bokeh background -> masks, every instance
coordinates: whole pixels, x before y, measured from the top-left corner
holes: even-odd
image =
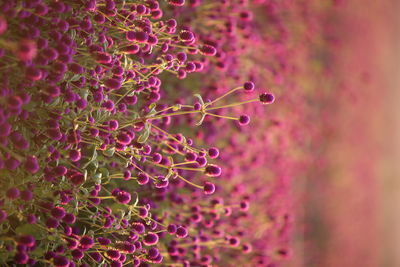
[[[385,267],[400,266],[400,215],[399,211],[400,193],[400,115],[399,105],[400,95],[400,55],[399,51],[400,29],[400,1],[367,1],[338,1],[335,8],[326,9],[322,21],[325,38],[335,38],[335,45],[325,46],[325,53],[330,54],[331,79],[314,79],[314,85],[322,89],[332,85],[336,92],[327,99],[321,115],[324,119],[317,122],[322,124],[322,146],[319,152],[325,160],[322,165],[314,159],[315,166],[305,178],[297,181],[295,188],[304,207],[299,216],[303,218],[296,225],[295,250],[300,253],[294,253],[295,259],[288,266],[346,266]]]

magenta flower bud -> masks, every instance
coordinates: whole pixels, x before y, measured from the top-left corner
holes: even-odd
[[[203,189],[204,187],[204,193],[207,195],[213,194],[215,191],[215,186],[214,184],[209,182],[205,182]]]
[[[138,6],[137,4],[136,11],[139,15],[141,15],[145,14],[147,9],[146,6],[145,6],[141,4],[139,4]]]
[[[249,202],[247,201],[244,201],[240,202],[240,210],[243,211],[247,211],[249,208]]]
[[[272,104],[275,100],[275,99],[274,95],[273,95],[269,93],[264,93],[259,96],[259,98],[260,102],[264,104]]]
[[[112,100],[108,100],[102,104],[102,107],[109,111],[110,111],[114,110],[115,106],[113,101]]]
[[[38,172],[40,168],[37,158],[34,156],[29,156],[26,161],[24,165],[25,170],[33,174]]]
[[[68,169],[64,166],[61,165],[54,167],[53,170],[52,170],[55,175],[60,176],[64,176],[67,172]]]
[[[10,199],[15,199],[19,198],[20,194],[20,190],[18,188],[14,187],[13,187],[9,189],[8,189],[6,193],[6,197]]]
[[[250,253],[252,251],[252,247],[251,244],[243,244],[242,247],[242,251],[245,253]]]
[[[72,162],[76,162],[80,160],[81,158],[81,152],[78,150],[71,150],[69,153],[69,157]]]
[[[203,167],[206,166],[207,162],[207,159],[203,156],[199,156],[201,157],[197,157],[196,160],[198,164],[199,167]]]
[[[131,139],[129,135],[125,133],[121,132],[123,133],[119,133],[117,137],[117,139],[119,143],[127,145],[131,143]]]
[[[84,256],[84,254],[82,250],[78,249],[75,249],[71,251],[72,258],[78,260],[83,258]]]
[[[253,91],[255,88],[255,87],[254,83],[249,81],[250,82],[245,82],[243,86],[244,90],[248,91],[249,92]]]
[[[229,239],[229,244],[234,247],[235,247],[239,246],[240,242],[240,240],[236,237],[232,237],[230,238]]]
[[[20,41],[17,48],[15,52],[17,58],[23,61],[26,61],[31,60],[36,56],[37,50],[36,44],[35,42],[31,40],[24,39]]]
[[[41,70],[33,66],[30,66],[26,68],[26,73],[25,71],[26,77],[26,78],[32,81],[37,81],[41,79],[42,79],[43,75]]]
[[[176,236],[179,238],[183,238],[187,237],[188,233],[188,232],[186,228],[182,226],[179,226],[176,231]]]
[[[88,103],[87,102],[85,99],[81,98],[82,99],[78,99],[76,102],[76,105],[78,109],[82,109],[81,110],[86,108]]]
[[[152,157],[153,161],[156,163],[160,163],[162,159],[162,158],[161,154],[157,153],[154,153]]]
[[[168,0],[168,2],[170,5],[177,6],[183,6],[185,4],[185,0]]]
[[[89,236],[85,235],[87,236],[83,236],[80,241],[81,247],[86,250],[92,248],[94,244],[93,238]]]
[[[147,254],[149,258],[154,259],[159,255],[159,250],[157,248],[153,247],[149,249],[148,254]]]
[[[121,253],[120,259],[119,257],[118,261],[115,260],[111,262],[110,266],[113,267],[121,267],[123,266],[121,261],[120,260],[121,257],[126,255],[122,254]]]
[[[114,79],[115,78],[112,78],[105,80],[104,84],[109,88],[115,90],[120,89],[122,85],[120,80]]]
[[[110,244],[111,244],[111,240],[107,238],[102,237],[98,237],[100,238],[97,238],[97,240],[101,245],[106,246]]]
[[[144,218],[148,216],[148,209],[142,207],[138,209],[139,215],[138,213],[139,217]]]
[[[29,258],[28,254],[25,253],[27,252],[19,252],[17,253],[16,253],[14,257],[15,263],[20,264],[27,264],[29,260]]]
[[[54,266],[59,267],[66,267],[70,265],[70,261],[65,256],[57,255],[55,256],[54,256],[53,260]]]
[[[50,214],[51,212],[51,214],[54,218],[59,220],[63,218],[66,214],[65,209],[62,207],[54,207],[53,209],[52,207]]]
[[[152,246],[158,243],[159,239],[158,235],[156,233],[150,232],[149,233],[145,235],[143,239],[143,243],[147,246]]]
[[[29,214],[27,217],[27,222],[30,224],[35,224],[37,220],[35,215],[33,214]]]
[[[167,228],[168,233],[172,235],[176,233],[177,229],[177,226],[174,224],[169,224]]]
[[[20,166],[21,162],[20,162],[16,159],[12,157],[8,158],[10,159],[5,160],[5,167],[10,170],[15,170]]]
[[[120,252],[116,250],[109,250],[106,252],[108,257],[113,260],[118,260],[120,256]]]
[[[71,72],[75,74],[81,74],[85,71],[83,67],[80,65],[76,63],[73,63],[68,66],[68,67]]]
[[[33,199],[33,195],[32,191],[28,190],[25,190],[21,192],[21,199],[23,199],[25,201],[29,201]]]
[[[137,54],[140,50],[140,46],[136,45],[138,44],[135,44],[122,48],[122,51],[127,54]]]
[[[46,226],[49,228],[57,228],[59,225],[59,221],[54,218],[48,218],[46,222]]]
[[[203,55],[208,56],[215,56],[217,52],[216,48],[210,45],[203,45],[200,49],[200,51]]]
[[[182,41],[189,42],[194,40],[194,35],[191,31],[183,30],[182,30],[179,35],[179,37]]]
[[[213,147],[209,149],[208,152],[209,157],[213,159],[217,158],[219,156],[219,152],[218,148]]]
[[[138,184],[143,185],[147,184],[149,182],[149,178],[148,175],[144,174],[146,173],[140,172],[137,177],[137,180]]]
[[[176,28],[177,24],[177,21],[174,19],[169,19],[166,23],[168,27],[172,28]]]
[[[116,120],[111,120],[108,122],[109,128],[112,132],[113,131],[117,130],[119,126],[119,122]]]
[[[24,245],[28,247],[32,247],[35,246],[36,241],[34,237],[31,235],[23,235],[19,237],[19,243]]]
[[[103,259],[101,254],[98,252],[93,252],[89,253],[90,256],[94,261],[98,263],[102,261],[102,259]]]
[[[243,126],[249,124],[250,120],[250,117],[247,115],[241,115],[239,118],[238,123],[239,121],[239,125]]]
[[[70,213],[66,213],[64,217],[63,218],[63,222],[65,222],[67,224],[71,224],[75,223],[76,219],[76,216],[75,215]]]
[[[94,18],[94,21],[98,23],[98,24],[102,24],[104,23],[106,19],[104,15],[99,13],[98,13],[94,16],[93,20]]]
[[[127,192],[123,191],[122,191],[118,193],[116,197],[117,201],[121,203],[122,204],[128,204],[130,202],[131,198],[131,194]]]

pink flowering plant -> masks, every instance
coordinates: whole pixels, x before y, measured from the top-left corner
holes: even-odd
[[[253,47],[262,47],[264,40],[250,37],[253,14],[243,1],[230,1],[170,0],[166,1],[144,0],[131,1],[93,0],[81,1],[5,0],[0,3],[0,262],[3,267],[24,264],[31,266],[146,266],[159,264],[163,266],[231,266],[238,262],[240,266],[266,266],[266,262],[280,261],[280,257],[269,260],[258,237],[245,230],[253,215],[249,214],[250,203],[257,194],[252,185],[247,192],[239,172],[241,157],[247,153],[238,140],[247,136],[251,144],[252,129],[242,130],[251,121],[248,114],[263,113],[275,99],[272,93],[254,84],[255,77],[263,71],[255,71],[247,61]],[[288,251],[280,248],[277,255],[286,256]]]

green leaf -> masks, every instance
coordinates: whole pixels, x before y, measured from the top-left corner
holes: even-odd
[[[103,154],[108,157],[112,157],[114,155],[115,151],[115,147],[110,147],[112,148],[109,148],[103,151]]]
[[[138,138],[138,143],[145,143],[147,140],[150,134],[151,130],[151,125],[148,123],[146,123],[145,126],[145,128],[143,132]]]
[[[25,225],[18,226],[15,230],[15,232],[19,235],[31,235],[35,237],[35,239],[36,239],[40,240],[45,238],[47,234],[46,235],[46,231],[39,227],[38,225],[34,224],[23,224]]]

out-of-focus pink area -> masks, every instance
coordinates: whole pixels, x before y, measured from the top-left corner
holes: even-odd
[[[400,59],[399,47],[400,27],[400,3],[396,1],[341,1],[334,10],[329,9],[325,23],[326,32],[337,38],[331,48],[333,57],[331,79],[325,82],[331,83],[337,92],[336,96],[328,101],[327,113],[321,114],[324,119],[321,126],[326,161],[323,167],[311,171],[304,184],[298,183],[304,194],[304,210],[299,212],[304,219],[304,230],[300,222],[297,232],[294,259],[289,266],[357,267],[400,266],[400,257],[398,253],[400,216],[398,205],[400,198],[400,183],[399,130],[400,120],[398,108],[400,97],[399,85]]]

